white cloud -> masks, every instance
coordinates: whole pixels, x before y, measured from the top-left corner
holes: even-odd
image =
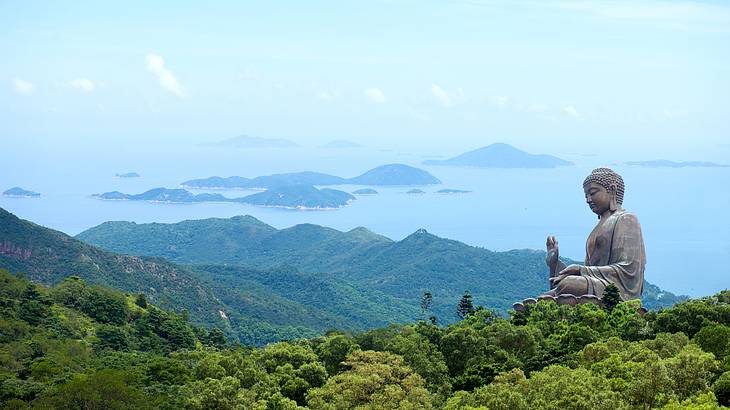
[[[364,92],[366,96],[371,102],[379,104],[383,104],[387,102],[387,99],[383,91],[377,88],[372,88],[365,90],[365,92]]]
[[[158,55],[151,54],[147,56],[146,60],[147,62],[147,69],[156,76],[160,85],[167,90],[179,97],[186,97],[182,89],[182,88],[173,74],[165,66],[164,59]]]
[[[544,104],[534,103],[529,108],[530,111],[537,113],[543,113],[547,111],[548,110],[548,106]]]
[[[70,84],[73,87],[83,92],[88,93],[93,92],[95,88],[95,84],[91,80],[84,78],[78,78],[71,81]]]
[[[505,96],[494,96],[489,99],[493,102],[492,103],[498,106],[505,106],[509,101],[509,97]]]
[[[16,93],[22,95],[30,95],[34,92],[36,87],[33,83],[16,77],[13,81],[14,88]]]
[[[453,105],[452,99],[449,94],[436,84],[432,84],[430,90],[431,94],[439,100],[444,107],[449,107]]]
[[[334,94],[327,91],[323,91],[318,94],[317,93],[316,99],[321,101],[330,102],[331,102],[337,99],[337,95]]]
[[[580,116],[579,112],[577,110],[574,106],[567,106],[563,108],[563,112],[575,118],[579,118]]]

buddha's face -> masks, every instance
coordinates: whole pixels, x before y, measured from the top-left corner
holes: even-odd
[[[597,183],[593,182],[584,186],[584,190],[586,201],[591,210],[598,215],[602,215],[610,209],[612,194],[601,185]]]

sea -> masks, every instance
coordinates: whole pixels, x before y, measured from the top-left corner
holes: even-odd
[[[730,168],[654,168],[628,165],[593,155],[556,155],[574,162],[575,166],[546,169],[499,169],[423,166],[422,161],[440,157],[431,153],[368,148],[226,148],[192,145],[154,150],[135,145],[99,149],[99,145],[66,149],[57,146],[4,153],[0,169],[0,191],[16,186],[41,193],[41,198],[13,198],[0,196],[0,206],[21,218],[73,235],[106,221],[122,221],[171,223],[189,219],[250,215],[279,229],[308,222],[345,231],[361,226],[397,241],[422,228],[438,236],[497,251],[526,248],[544,250],[547,235],[556,235],[562,256],[583,261],[586,237],[598,220],[583,200],[582,181],[592,168],[609,165],[623,176],[626,186],[624,208],[638,215],[642,228],[647,254],[646,279],[665,290],[694,297],[710,295],[730,287],[730,189]],[[400,163],[423,168],[441,180],[442,185],[377,187],[378,195],[360,196],[349,206],[334,210],[296,210],[227,203],[171,204],[145,202],[96,200],[90,195],[114,190],[134,194],[158,187],[176,188],[186,180],[216,175],[252,177],[284,172],[315,171],[347,177],[356,176],[378,165]],[[217,192],[232,197],[248,195],[248,191],[197,191],[193,192]],[[138,172],[141,178],[117,178],[115,173]],[[463,194],[438,194],[439,189],[469,190]],[[351,192],[364,186],[343,185],[330,187]],[[412,188],[421,188],[426,194],[406,194]]]

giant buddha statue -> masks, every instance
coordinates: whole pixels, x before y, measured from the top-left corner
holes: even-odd
[[[598,304],[606,286],[612,283],[619,289],[621,298],[625,301],[639,298],[642,293],[646,258],[641,230],[637,216],[622,209],[625,186],[621,176],[609,168],[597,168],[584,180],[583,187],[587,204],[598,217],[598,223],[587,238],[585,260],[583,265],[573,264],[566,266],[559,258],[558,240],[553,236],[548,236],[546,243],[547,251],[546,262],[549,268],[550,290],[537,298],[541,300],[554,300],[560,303],[573,304],[589,302]],[[526,304],[536,303],[536,299],[527,299],[514,305],[515,310],[524,310]]]

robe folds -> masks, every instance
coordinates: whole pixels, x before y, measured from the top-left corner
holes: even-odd
[[[589,236],[586,245],[586,256],[584,266],[581,267],[580,275],[586,278],[588,283],[588,293],[601,297],[606,286],[610,283],[614,283],[619,289],[621,297],[624,301],[640,298],[643,290],[644,274],[646,260],[643,239],[639,222],[635,214],[620,209],[598,223]]]

